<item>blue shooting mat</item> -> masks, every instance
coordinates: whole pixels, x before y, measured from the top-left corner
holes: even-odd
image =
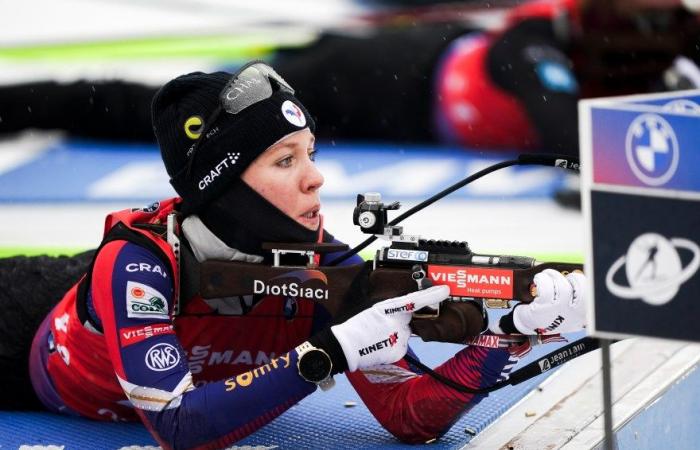
[[[236,445],[313,449],[344,448],[352,449],[393,448],[415,448],[420,446],[402,444],[379,425],[357,395],[345,376],[336,376],[337,385],[326,393],[319,389],[266,426],[240,441]],[[0,448],[18,448],[23,445],[45,445],[62,446],[66,449],[117,449],[130,446],[157,446],[156,442],[142,424],[101,422],[47,413],[0,412]],[[492,393],[461,418],[445,435],[436,442],[429,444],[432,449],[457,449],[463,446],[515,404],[553,372],[551,371],[515,386],[508,386]],[[410,345],[424,363],[434,366],[449,358],[462,347],[453,344],[426,343],[417,338],[412,338]],[[536,347],[516,365],[515,369],[559,347],[561,343],[551,343]]]

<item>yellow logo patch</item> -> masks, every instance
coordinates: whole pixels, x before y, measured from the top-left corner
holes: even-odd
[[[185,121],[184,126],[184,130],[188,138],[195,140],[199,139],[203,130],[203,119],[199,116],[192,116]]]

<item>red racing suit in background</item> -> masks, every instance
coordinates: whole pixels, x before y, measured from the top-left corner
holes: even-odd
[[[486,150],[532,150],[577,154],[576,123],[576,103],[579,97],[576,75],[570,63],[570,44],[555,33],[555,24],[564,21],[565,28],[578,29],[578,0],[538,0],[520,5],[507,12],[504,25],[495,29],[484,29],[457,16],[452,20],[410,23],[398,22],[357,34],[329,31],[307,47],[278,52],[274,61],[275,67],[295,88],[304,104],[320,118],[317,136],[326,139],[390,140],[414,144],[418,142],[439,142]],[[552,126],[552,118],[556,118],[557,126]]]
[[[514,43],[507,44],[512,29],[529,22],[551,23],[559,16],[565,17],[569,26],[578,27],[577,0],[540,0],[526,3],[510,10],[503,29],[465,34],[452,42],[443,53],[436,72],[435,121],[442,141],[453,142],[467,147],[490,149],[514,149],[556,151],[575,154],[576,144],[572,138],[563,139],[558,134],[550,138],[550,119],[563,120],[562,112],[569,118],[565,125],[575,124],[578,93],[575,81],[565,88],[546,85],[546,81],[533,76],[538,70],[537,65],[545,62],[556,63],[562,75],[574,80],[567,56],[545,25],[525,32],[523,36],[513,36]],[[544,49],[539,61],[522,61],[524,57],[519,46]],[[505,58],[501,58],[501,52],[494,52],[494,48],[504,39],[500,47],[509,46]],[[564,105],[552,104],[551,95],[564,95]],[[514,67],[518,61],[525,64],[521,67]],[[508,69],[497,67],[504,62]],[[571,148],[558,148],[564,144]]]
[[[32,382],[39,398],[51,410],[103,420],[131,421],[140,418],[163,448],[222,448],[260,428],[300,400],[315,391],[317,386],[302,379],[297,372],[295,348],[327,324],[328,315],[311,300],[266,296],[249,296],[204,301],[200,296],[183,300],[179,315],[173,313],[179,276],[173,253],[165,240],[136,224],[163,224],[180,199],[169,199],[146,209],[117,211],[107,217],[105,231],[108,238],[117,227],[139,238],[105,240],[97,253],[91,273],[69,291],[43,322],[33,341],[30,363]],[[424,442],[442,434],[466,411],[484,397],[459,393],[429,377],[413,372],[405,361],[346,374],[379,423],[400,439],[410,442]],[[466,347],[436,370],[442,374],[473,387],[488,386],[497,381],[514,361],[508,350]],[[360,263],[358,256],[347,264]]]
[[[275,69],[294,87],[298,97],[318,119],[316,137],[326,141],[353,140],[410,143],[449,143],[482,150],[531,150],[576,155],[578,151],[577,100],[595,97],[691,88],[697,85],[669,84],[665,73],[680,55],[700,66],[700,20],[682,7],[620,15],[612,3],[604,0],[527,0],[507,11],[504,24],[489,30],[458,15],[444,20],[399,20],[358,33],[328,29],[309,45],[278,49],[271,57]],[[154,141],[149,111],[157,87],[117,80],[82,80],[67,84],[50,81],[0,86],[0,133],[15,132],[26,128],[61,129],[75,136],[115,140]]]
[[[681,75],[673,62],[680,56],[700,65],[700,49],[697,44],[700,31],[698,16],[683,7],[648,3],[649,10],[640,5],[638,10],[623,12],[615,2],[574,0],[535,0],[522,3],[508,12],[503,26],[498,29],[467,33],[453,40],[443,53],[437,66],[435,104],[436,126],[442,139],[469,147],[527,149],[576,155],[578,151],[578,121],[577,104],[579,99],[634,94],[691,88],[694,82],[669,81]],[[669,70],[677,75],[669,78]]]

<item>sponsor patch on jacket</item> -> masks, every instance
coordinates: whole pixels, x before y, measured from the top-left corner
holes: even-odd
[[[164,323],[162,324],[156,324],[141,326],[122,328],[119,330],[120,344],[122,348],[142,341],[151,337],[166,334],[174,334],[173,325]]]
[[[132,281],[127,281],[127,287],[126,300],[127,316],[130,318],[143,318],[168,319],[168,304],[165,296],[152,287],[145,284]]]
[[[153,371],[160,372],[169,370],[177,366],[180,361],[180,354],[174,346],[168,343],[158,343],[151,347],[147,352],[145,358],[145,362],[148,368]]]

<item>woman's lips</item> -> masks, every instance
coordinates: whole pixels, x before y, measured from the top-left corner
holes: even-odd
[[[317,205],[312,208],[299,216],[300,222],[309,228],[316,229],[318,225],[320,218],[319,212],[320,210],[320,205]]]

